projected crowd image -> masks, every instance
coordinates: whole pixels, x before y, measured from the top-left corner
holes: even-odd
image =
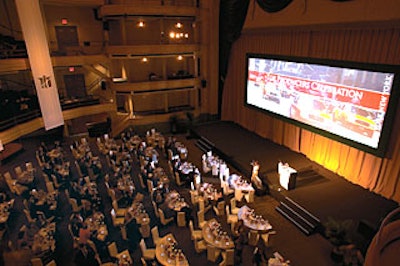
[[[246,102],[248,104],[326,131],[342,137],[374,148],[378,147],[384,119],[387,109],[394,76],[394,73],[385,73],[304,63],[290,62],[281,60],[249,57],[248,60]]]

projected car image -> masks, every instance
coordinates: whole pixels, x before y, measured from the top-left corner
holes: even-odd
[[[326,100],[317,97],[313,97],[309,95],[300,95],[296,98],[295,98],[290,108],[290,117],[299,120],[303,122],[316,122],[320,124],[324,124],[323,128],[324,127],[329,127],[332,121],[333,107],[332,103]]]
[[[376,123],[375,121],[376,117],[375,113],[365,108],[364,108],[350,104],[342,104],[334,109],[333,116],[333,121],[339,122],[344,126],[352,130],[360,133],[369,137],[373,137],[372,136],[377,127]]]

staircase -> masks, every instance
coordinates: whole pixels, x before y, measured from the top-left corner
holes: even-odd
[[[291,222],[298,227],[301,231],[307,235],[311,235],[319,229],[320,225],[320,220],[313,215],[304,208],[294,201],[288,197],[285,197],[281,202],[280,200],[280,205],[276,207],[276,210]]]
[[[200,137],[196,142],[196,146],[205,153],[208,151],[212,151],[215,145],[207,139],[203,137]]]

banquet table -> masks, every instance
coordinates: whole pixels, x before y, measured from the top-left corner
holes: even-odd
[[[272,225],[269,222],[259,215],[255,215],[254,209],[249,208],[246,204],[239,209],[238,214],[238,218],[242,220],[243,220],[245,226],[260,233],[264,233],[272,229]]]
[[[85,223],[88,227],[93,237],[100,241],[105,241],[108,235],[108,231],[107,227],[105,223],[104,214],[100,212],[94,212],[92,215],[85,219]]]
[[[235,246],[233,241],[229,235],[221,230],[221,224],[214,218],[209,220],[208,220],[206,224],[204,225],[202,229],[202,233],[203,237],[206,242],[207,243],[220,249],[231,249]]]
[[[46,225],[39,229],[39,231],[35,234],[32,246],[32,250],[34,254],[39,254],[43,252],[49,251],[54,252],[56,242],[54,236],[56,229],[56,225],[55,223],[51,223]]]
[[[254,190],[253,185],[252,187],[251,183],[247,182],[247,180],[245,180],[240,176],[236,174],[232,174],[229,178],[228,180],[228,184],[236,190],[247,191]]]
[[[177,191],[171,191],[171,192],[167,194],[165,198],[165,202],[168,204],[168,208],[170,208],[170,209],[178,212],[179,211],[183,208],[189,206],[184,199],[180,195]]]
[[[177,248],[177,242],[172,234],[170,233],[160,239],[157,244],[155,250],[156,248],[156,257],[159,263],[165,266],[185,266],[189,265],[189,263],[186,257],[183,253],[181,249]]]

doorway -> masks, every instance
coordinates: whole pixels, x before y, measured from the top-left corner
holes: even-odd
[[[69,47],[74,47],[79,48],[79,42],[78,38],[77,27],[75,26],[55,26],[56,35],[58,46],[59,53],[60,52],[67,53]]]

